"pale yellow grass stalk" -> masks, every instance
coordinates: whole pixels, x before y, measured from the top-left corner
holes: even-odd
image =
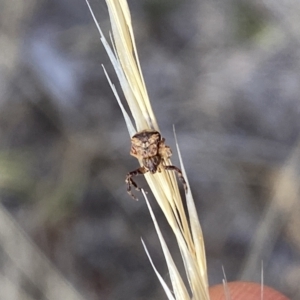
[[[146,251],[152,265],[169,299],[186,300],[184,299],[204,300],[209,299],[206,261],[203,236],[201,228],[188,181],[179,150],[178,144],[176,139],[177,149],[183,174],[187,182],[188,190],[186,197],[188,216],[186,215],[178,188],[176,178],[173,172],[164,171],[154,174],[145,174],[145,177],[175,236],[179,246],[184,265],[189,287],[186,287],[166,244],[150,205],[145,194],[144,195],[159,238],[166,261],[171,279],[172,289],[168,287],[156,269],[145,246]],[[88,6],[100,34],[100,38],[107,52],[116,72],[130,110],[135,126],[133,125],[130,117],[124,108],[114,86],[110,80],[105,70],[105,73],[122,111],[126,122],[130,137],[137,132],[146,129],[154,129],[160,131],[149,100],[138,57],[131,21],[130,12],[126,0],[106,0],[111,23],[113,38],[111,47],[104,36],[91,8],[88,0],[86,0]],[[172,164],[168,159],[165,164]]]

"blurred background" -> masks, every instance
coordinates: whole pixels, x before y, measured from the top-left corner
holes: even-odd
[[[164,278],[168,281],[168,274],[160,246],[144,201],[135,202],[126,193],[125,174],[138,166],[137,160],[129,155],[130,141],[120,110],[104,75],[101,64],[105,65],[114,83],[118,82],[84,0],[0,0],[0,189],[1,195],[0,218],[0,281],[1,299],[106,299],[162,299],[166,298],[145,254],[140,239],[144,239],[155,263]],[[172,128],[175,124],[184,162],[203,228],[207,253],[209,281],[211,285],[222,282],[224,268],[228,281],[241,279],[260,282],[263,273],[264,282],[284,293],[293,300],[300,299],[300,192],[299,188],[300,152],[299,148],[300,118],[300,2],[291,0],[192,0],[129,0],[140,60],[148,90],[159,125],[168,145],[175,149]],[[149,196],[175,260],[182,268],[178,248],[154,199]],[[110,26],[105,0],[91,0],[92,6],[107,38]],[[174,150],[173,164],[179,165],[177,156]],[[147,188],[142,176],[137,183]]]

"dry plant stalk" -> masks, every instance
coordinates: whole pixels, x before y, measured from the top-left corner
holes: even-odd
[[[176,138],[176,143],[182,171],[188,187],[186,197],[188,217],[185,212],[175,176],[172,172],[168,172],[163,169],[160,173],[150,174],[146,172],[145,177],[175,236],[181,253],[189,286],[186,287],[169,251],[147,198],[145,194],[144,195],[159,238],[171,278],[172,291],[166,284],[156,269],[145,246],[145,249],[152,265],[169,299],[186,300],[184,299],[203,300],[209,299],[206,259],[205,254],[203,235],[185,171]],[[111,47],[104,36],[88,1],[86,1],[99,32],[101,41],[105,48],[114,67],[136,126],[132,124],[131,119],[124,108],[113,84],[104,70],[110,85],[122,111],[131,138],[137,132],[148,129],[160,131],[149,100],[138,57],[131,21],[130,11],[126,0],[106,0],[110,18],[113,38]],[[166,159],[165,163],[170,166],[170,160]]]

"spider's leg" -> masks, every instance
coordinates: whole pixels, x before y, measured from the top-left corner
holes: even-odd
[[[158,149],[159,155],[163,158],[168,158],[172,156],[172,151],[170,147],[164,144],[165,139],[164,138],[160,141],[159,146],[159,151]]]
[[[170,165],[167,165],[163,167],[165,168],[165,169],[169,171],[176,171],[178,175],[178,177],[182,183],[184,187],[185,192],[187,193],[187,189],[188,190],[186,182],[181,171],[178,167]]]
[[[127,192],[134,200],[138,200],[132,193],[131,188],[132,184],[135,188],[135,189],[141,191],[141,188],[138,187],[136,183],[132,178],[133,177],[138,175],[142,175],[149,171],[145,167],[141,167],[137,169],[128,173],[126,176],[125,182],[127,183]]]

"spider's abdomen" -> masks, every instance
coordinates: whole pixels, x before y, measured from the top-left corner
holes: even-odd
[[[131,155],[136,156],[134,157],[146,159],[158,155],[158,151],[159,143],[161,140],[160,132],[154,131],[145,130],[138,133],[133,136],[131,140]]]

